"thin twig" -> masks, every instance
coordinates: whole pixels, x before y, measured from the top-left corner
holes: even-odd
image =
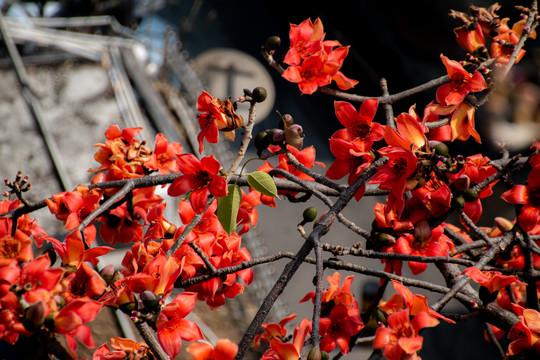
[[[315,249],[316,267],[316,287],[314,299],[313,315],[312,320],[312,326],[311,341],[313,347],[319,347],[320,339],[319,326],[320,328],[321,305],[323,282],[323,269],[322,250],[322,246],[320,240],[315,244],[314,251]]]
[[[155,337],[152,330],[146,322],[142,321],[134,321],[135,326],[151,350],[153,355],[159,360],[170,360],[169,356],[164,352],[161,346]]]
[[[380,86],[383,93],[383,106],[385,111],[386,121],[386,125],[391,127],[392,129],[396,129],[396,125],[394,120],[394,116],[392,106],[392,104],[389,99],[390,99],[387,82],[385,78],[381,78],[380,82]]]

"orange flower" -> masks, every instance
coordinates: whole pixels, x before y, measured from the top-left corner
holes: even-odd
[[[301,358],[301,354],[305,341],[306,337],[312,330],[311,322],[305,318],[294,330],[293,341],[292,343],[286,343],[276,337],[273,338],[270,343],[270,348],[263,356],[260,360],[297,360]]]
[[[164,307],[158,320],[156,323],[158,339],[166,354],[174,359],[181,349],[182,340],[186,340],[191,342],[203,339],[204,336],[198,326],[192,321],[184,318],[193,310],[196,302],[197,294],[190,292],[185,292],[176,296],[176,298]]]
[[[447,70],[450,82],[439,87],[436,94],[436,98],[439,103],[445,105],[457,105],[463,102],[468,93],[481,91],[487,88],[487,85],[482,75],[477,71],[472,75],[467,72],[459,62],[449,59],[441,54],[441,59]]]
[[[198,120],[201,130],[197,137],[199,144],[199,154],[204,150],[203,140],[205,139],[211,143],[217,143],[219,140],[219,131],[223,131],[226,138],[230,141],[234,141],[234,130],[243,126],[243,120],[241,116],[235,113],[235,106],[228,100],[222,100],[213,97],[204,90],[199,97],[197,103],[197,110],[201,112],[198,116]]]
[[[540,215],[540,165],[535,165],[529,174],[527,185],[516,185],[511,189],[502,194],[501,198],[509,203],[518,204],[523,204],[518,217],[518,221],[524,231],[530,231],[539,223]]]
[[[509,285],[515,283],[519,285],[526,285],[526,284],[518,280],[516,275],[509,276],[507,275],[503,275],[499,272],[495,271],[482,271],[475,267],[469,267],[461,273],[466,275],[474,281],[478,283],[482,286],[487,288],[491,293]]]
[[[149,347],[144,343],[137,342],[133,340],[117,337],[110,339],[110,348],[106,343],[97,348],[93,356],[93,360],[116,360],[129,358],[131,360],[142,360],[148,358],[149,351]]]
[[[190,344],[187,348],[186,351],[192,355],[193,359],[190,360],[233,360],[236,355],[238,351],[238,346],[234,343],[229,340],[225,339],[220,339],[214,348],[210,343],[204,342],[199,342]]]
[[[525,309],[518,305],[512,304],[513,309],[519,317],[520,321],[515,324],[511,329],[508,335],[508,339],[514,340],[510,343],[506,354],[507,358],[510,356],[515,355],[526,349],[535,349],[538,354],[540,354],[540,314],[538,311],[531,309]]]
[[[178,143],[169,143],[165,135],[158,133],[155,139],[155,148],[153,153],[148,160],[144,161],[144,166],[149,169],[159,171],[159,174],[167,174],[171,172],[176,173],[179,171],[176,165],[176,155],[181,153],[183,149],[182,145]]]

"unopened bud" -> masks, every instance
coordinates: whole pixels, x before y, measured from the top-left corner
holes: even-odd
[[[317,347],[313,347],[309,352],[307,358],[307,360],[322,360],[321,352],[319,348]]]
[[[315,207],[311,206],[311,207],[306,208],[303,213],[303,217],[304,223],[306,223],[311,222],[315,220],[317,216],[317,210]]]
[[[149,312],[156,312],[160,307],[160,300],[158,296],[152,292],[148,290],[145,290],[141,295],[141,299],[143,303],[145,309]]]
[[[495,217],[494,219],[496,227],[502,232],[506,232],[511,230],[513,227],[514,226],[512,222],[509,220],[505,218],[501,217]]]
[[[259,103],[264,101],[267,97],[267,92],[265,88],[263,87],[257,87],[253,90],[252,95],[252,100]]]
[[[45,321],[46,305],[42,301],[38,301],[27,308],[24,315],[23,322],[22,322],[26,330],[30,331],[34,331]]]
[[[432,230],[428,222],[424,220],[419,222],[418,222],[414,228],[414,239],[422,244],[424,244],[430,240],[432,236]]]
[[[279,129],[274,129],[272,134],[272,138],[270,142],[273,144],[279,144],[284,141],[285,135],[285,134],[283,130]]]
[[[458,177],[458,178],[454,183],[456,190],[460,191],[464,191],[468,189],[469,189],[470,183],[470,179],[467,175],[463,174]]]
[[[441,142],[438,142],[438,143],[431,145],[435,153],[435,154],[446,157],[447,155],[448,157],[449,150],[448,146],[445,144]]]
[[[381,233],[378,238],[379,245],[384,246],[388,246],[392,245],[396,243],[396,241],[395,237],[389,234],[385,233]]]
[[[463,194],[463,198],[465,201],[466,202],[471,202],[477,200],[479,195],[478,192],[473,189],[466,189]]]
[[[465,204],[465,201],[463,197],[461,196],[459,196],[452,199],[452,206],[459,208],[463,208]]]
[[[272,52],[276,50],[280,47],[281,43],[281,41],[280,37],[276,36],[272,36],[268,38],[265,43],[265,47],[268,51],[272,51]]]

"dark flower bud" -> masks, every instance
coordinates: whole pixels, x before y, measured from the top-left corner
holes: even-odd
[[[436,154],[440,156],[444,156],[444,157],[448,156],[449,150],[448,146],[445,144],[441,142],[437,143],[438,144],[433,145],[433,149],[435,153]]]
[[[267,50],[272,52],[276,50],[280,47],[281,43],[281,41],[280,37],[276,36],[272,36],[268,38],[265,43],[265,47]]]
[[[307,358],[307,360],[322,360],[321,352],[319,348],[317,347],[313,347],[309,352]]]
[[[311,207],[306,208],[303,213],[303,217],[304,223],[306,223],[311,222],[315,220],[317,216],[317,210],[316,208],[311,206]]]
[[[30,331],[34,331],[45,321],[46,305],[42,301],[38,301],[27,308],[25,312],[24,317],[22,322],[26,330]]]
[[[267,92],[265,88],[263,87],[257,87],[253,90],[252,95],[252,97],[253,101],[258,102],[263,102],[267,97]]]
[[[153,313],[160,309],[160,299],[157,295],[152,292],[148,290],[145,290],[141,295],[141,299],[145,310],[146,310]]]
[[[270,136],[268,131],[264,129],[264,131],[259,132],[256,136],[254,140],[254,145],[257,150],[257,155],[260,157],[263,151],[269,146],[270,142]]]
[[[456,190],[460,191],[464,191],[468,189],[469,189],[470,183],[470,179],[467,175],[463,174],[464,175],[460,175],[456,181],[454,183]]]
[[[283,130],[279,129],[274,129],[272,133],[272,138],[270,142],[270,143],[276,145],[282,143],[285,138],[285,134]]]
[[[464,191],[463,197],[466,203],[467,202],[471,202],[476,200],[477,198],[478,200],[478,192],[473,189],[468,189]]]

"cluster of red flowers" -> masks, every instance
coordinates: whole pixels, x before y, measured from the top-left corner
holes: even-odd
[[[419,359],[417,352],[422,348],[423,338],[419,335],[419,331],[427,327],[433,327],[439,324],[438,318],[454,324],[455,322],[445,317],[430,309],[424,296],[414,294],[402,284],[396,281],[392,281],[394,288],[398,294],[394,295],[387,301],[379,305],[379,309],[383,311],[387,315],[386,324],[381,324],[376,333],[373,345],[373,349],[383,349],[383,353],[386,358],[390,360],[412,359],[414,360]]]
[[[320,87],[325,86],[335,81],[339,88],[343,90],[349,90],[359,82],[346,77],[340,70],[347,55],[348,55],[349,47],[342,46],[338,41],[332,40],[324,40],[325,34],[321,20],[317,18],[314,24],[309,18],[298,25],[291,24],[291,28],[289,34],[291,45],[285,57],[284,62],[289,65],[282,76],[289,81],[298,84],[300,91],[304,94],[312,94]]]

